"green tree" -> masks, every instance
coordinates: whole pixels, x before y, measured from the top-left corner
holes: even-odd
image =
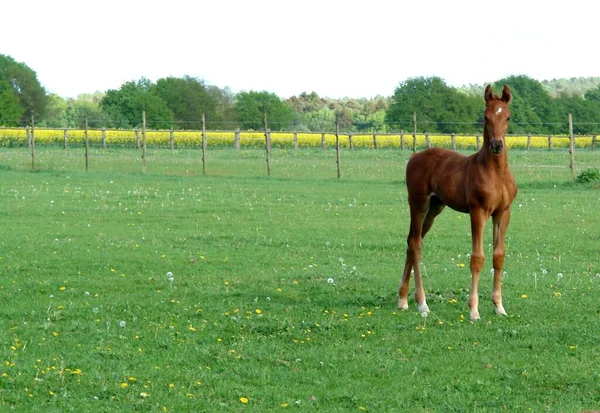
[[[7,126],[20,126],[25,110],[21,104],[17,95],[8,81],[0,79],[0,125]]]
[[[167,129],[171,127],[173,122],[173,113],[162,98],[157,95],[153,83],[147,79],[143,78],[138,81],[130,81],[123,84],[119,90],[109,90],[100,102],[100,106],[107,119],[108,126],[122,128],[140,127],[142,123],[142,112],[146,112],[147,125],[151,128],[158,129]]]
[[[236,119],[244,128],[257,130],[264,129],[264,114],[267,113],[269,127],[273,130],[284,130],[290,127],[293,120],[293,114],[291,110],[277,95],[264,91],[260,92],[251,91],[237,93],[235,105]]]
[[[186,129],[199,129],[201,125],[202,114],[204,114],[208,127],[214,127],[218,120],[218,102],[215,96],[211,94],[205,84],[201,80],[187,76],[181,78],[169,77],[158,80],[155,87],[156,95],[162,99],[173,113],[174,122],[181,128]]]
[[[395,130],[412,130],[413,113],[417,112],[417,127],[420,132],[462,133],[471,132],[479,129],[478,123],[483,111],[483,96],[476,99],[472,96],[458,91],[446,85],[444,81],[438,77],[422,78],[424,77],[410,79],[400,84],[393,95],[385,117],[386,123],[390,123]]]
[[[2,108],[3,117],[9,122],[16,123],[28,123],[32,115],[39,119],[43,118],[46,115],[48,106],[48,98],[45,90],[38,80],[35,72],[23,63],[17,62],[9,56],[0,54],[0,108]],[[15,106],[17,101],[20,108]],[[19,115],[18,119],[13,117]]]
[[[67,113],[69,108],[69,102],[63,98],[55,94],[50,94],[48,97],[48,109],[46,119],[40,122],[40,126],[52,127],[56,128],[65,127],[69,127],[68,117]]]
[[[221,129],[233,129],[238,126],[235,117],[235,94],[228,88],[224,88],[222,89],[215,86],[207,86],[208,93],[214,98],[217,103],[215,118],[218,123],[217,127]]]

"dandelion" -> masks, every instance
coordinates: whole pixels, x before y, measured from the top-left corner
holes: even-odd
[[[248,404],[249,401],[248,398],[244,397],[240,397],[240,402],[244,404]]]
[[[125,327],[126,326],[126,322],[122,320],[119,322],[119,326],[121,327]]]
[[[334,279],[332,278],[328,278],[327,281],[327,283],[332,284],[334,283]]]
[[[563,274],[562,273],[558,273],[557,276],[557,280],[560,280],[563,276]]]
[[[174,282],[174,278],[173,277],[169,277],[168,280],[169,283],[173,283]]]
[[[423,318],[427,318],[428,316],[428,312],[425,311],[421,313],[421,315]]]
[[[122,382],[120,385],[121,388],[124,389],[128,387],[128,383],[126,382]]]
[[[546,269],[542,269],[542,275],[546,275],[547,274],[547,270]]]
[[[142,392],[141,391],[140,396],[142,399],[146,399],[148,397],[148,393],[144,392]]]
[[[527,299],[527,295],[526,294],[522,294],[521,297],[523,299]]]

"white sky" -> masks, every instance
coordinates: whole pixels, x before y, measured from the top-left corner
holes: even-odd
[[[66,97],[118,88],[125,82],[145,77],[153,81],[163,77],[191,75],[221,88],[230,87],[233,92],[266,90],[284,98],[307,91],[331,98],[390,96],[401,81],[418,76],[439,76],[451,86],[492,82],[506,76],[524,74],[538,80],[561,78],[600,76],[600,57],[597,44],[600,34],[597,17],[600,5],[591,0],[551,1],[503,0],[368,0],[231,0],[163,1],[113,0],[75,1],[22,0],[5,2],[1,6],[0,52],[30,67],[48,91]]]

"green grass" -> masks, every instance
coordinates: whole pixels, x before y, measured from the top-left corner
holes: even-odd
[[[489,296],[491,285],[491,226],[486,226],[486,264],[480,284],[482,321],[470,323],[467,306],[470,242],[468,216],[448,210],[441,215],[424,243],[424,279],[431,315],[421,318],[411,298],[409,311],[396,311],[396,292],[404,260],[409,218],[403,172],[410,152],[361,150],[342,152],[342,180],[336,178],[335,151],[274,150],[271,177],[267,178],[263,151],[210,150],[207,154],[207,175],[203,177],[199,150],[150,150],[145,174],[138,150],[92,150],[87,174],[82,150],[39,149],[35,173],[30,171],[30,156],[24,148],[0,151],[2,237],[0,248],[0,411],[89,412],[169,411],[220,412],[314,411],[333,412],[531,411],[576,412],[600,407],[600,332],[599,189],[570,183],[569,156],[565,151],[511,151],[511,164],[520,189],[509,226],[503,291],[508,317],[496,317]],[[600,152],[577,151],[576,168],[599,167]]]

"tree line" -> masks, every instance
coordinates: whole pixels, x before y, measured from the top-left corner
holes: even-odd
[[[392,132],[413,130],[413,113],[417,119],[417,132],[444,133],[475,133],[481,131],[484,105],[482,94],[484,85],[472,85],[460,88],[449,87],[440,77],[420,77],[408,79],[400,83],[389,97],[332,99],[321,97],[314,91],[283,99],[268,91],[243,91],[235,94],[229,89],[206,84],[203,80],[189,76],[160,78],[155,82],[145,78],[125,82],[120,88],[92,94],[83,94],[74,99],[66,99],[54,94],[48,94],[40,83],[34,70],[10,57],[0,54],[0,126],[24,126],[29,124],[33,115],[38,126],[80,128],[85,126],[128,129],[139,127],[142,122],[141,112],[146,111],[147,126],[154,129],[200,129],[203,113],[207,128],[215,130],[262,130],[266,112],[270,129],[304,132],[313,131],[333,131],[337,122],[341,130],[348,132]],[[513,93],[509,133],[554,134],[568,134],[568,112],[573,114],[575,134],[592,134],[600,131],[600,78],[575,79],[570,82],[578,87],[574,93],[563,80],[543,83],[526,76],[509,76],[494,83],[495,90],[500,91],[503,84],[509,84]]]

